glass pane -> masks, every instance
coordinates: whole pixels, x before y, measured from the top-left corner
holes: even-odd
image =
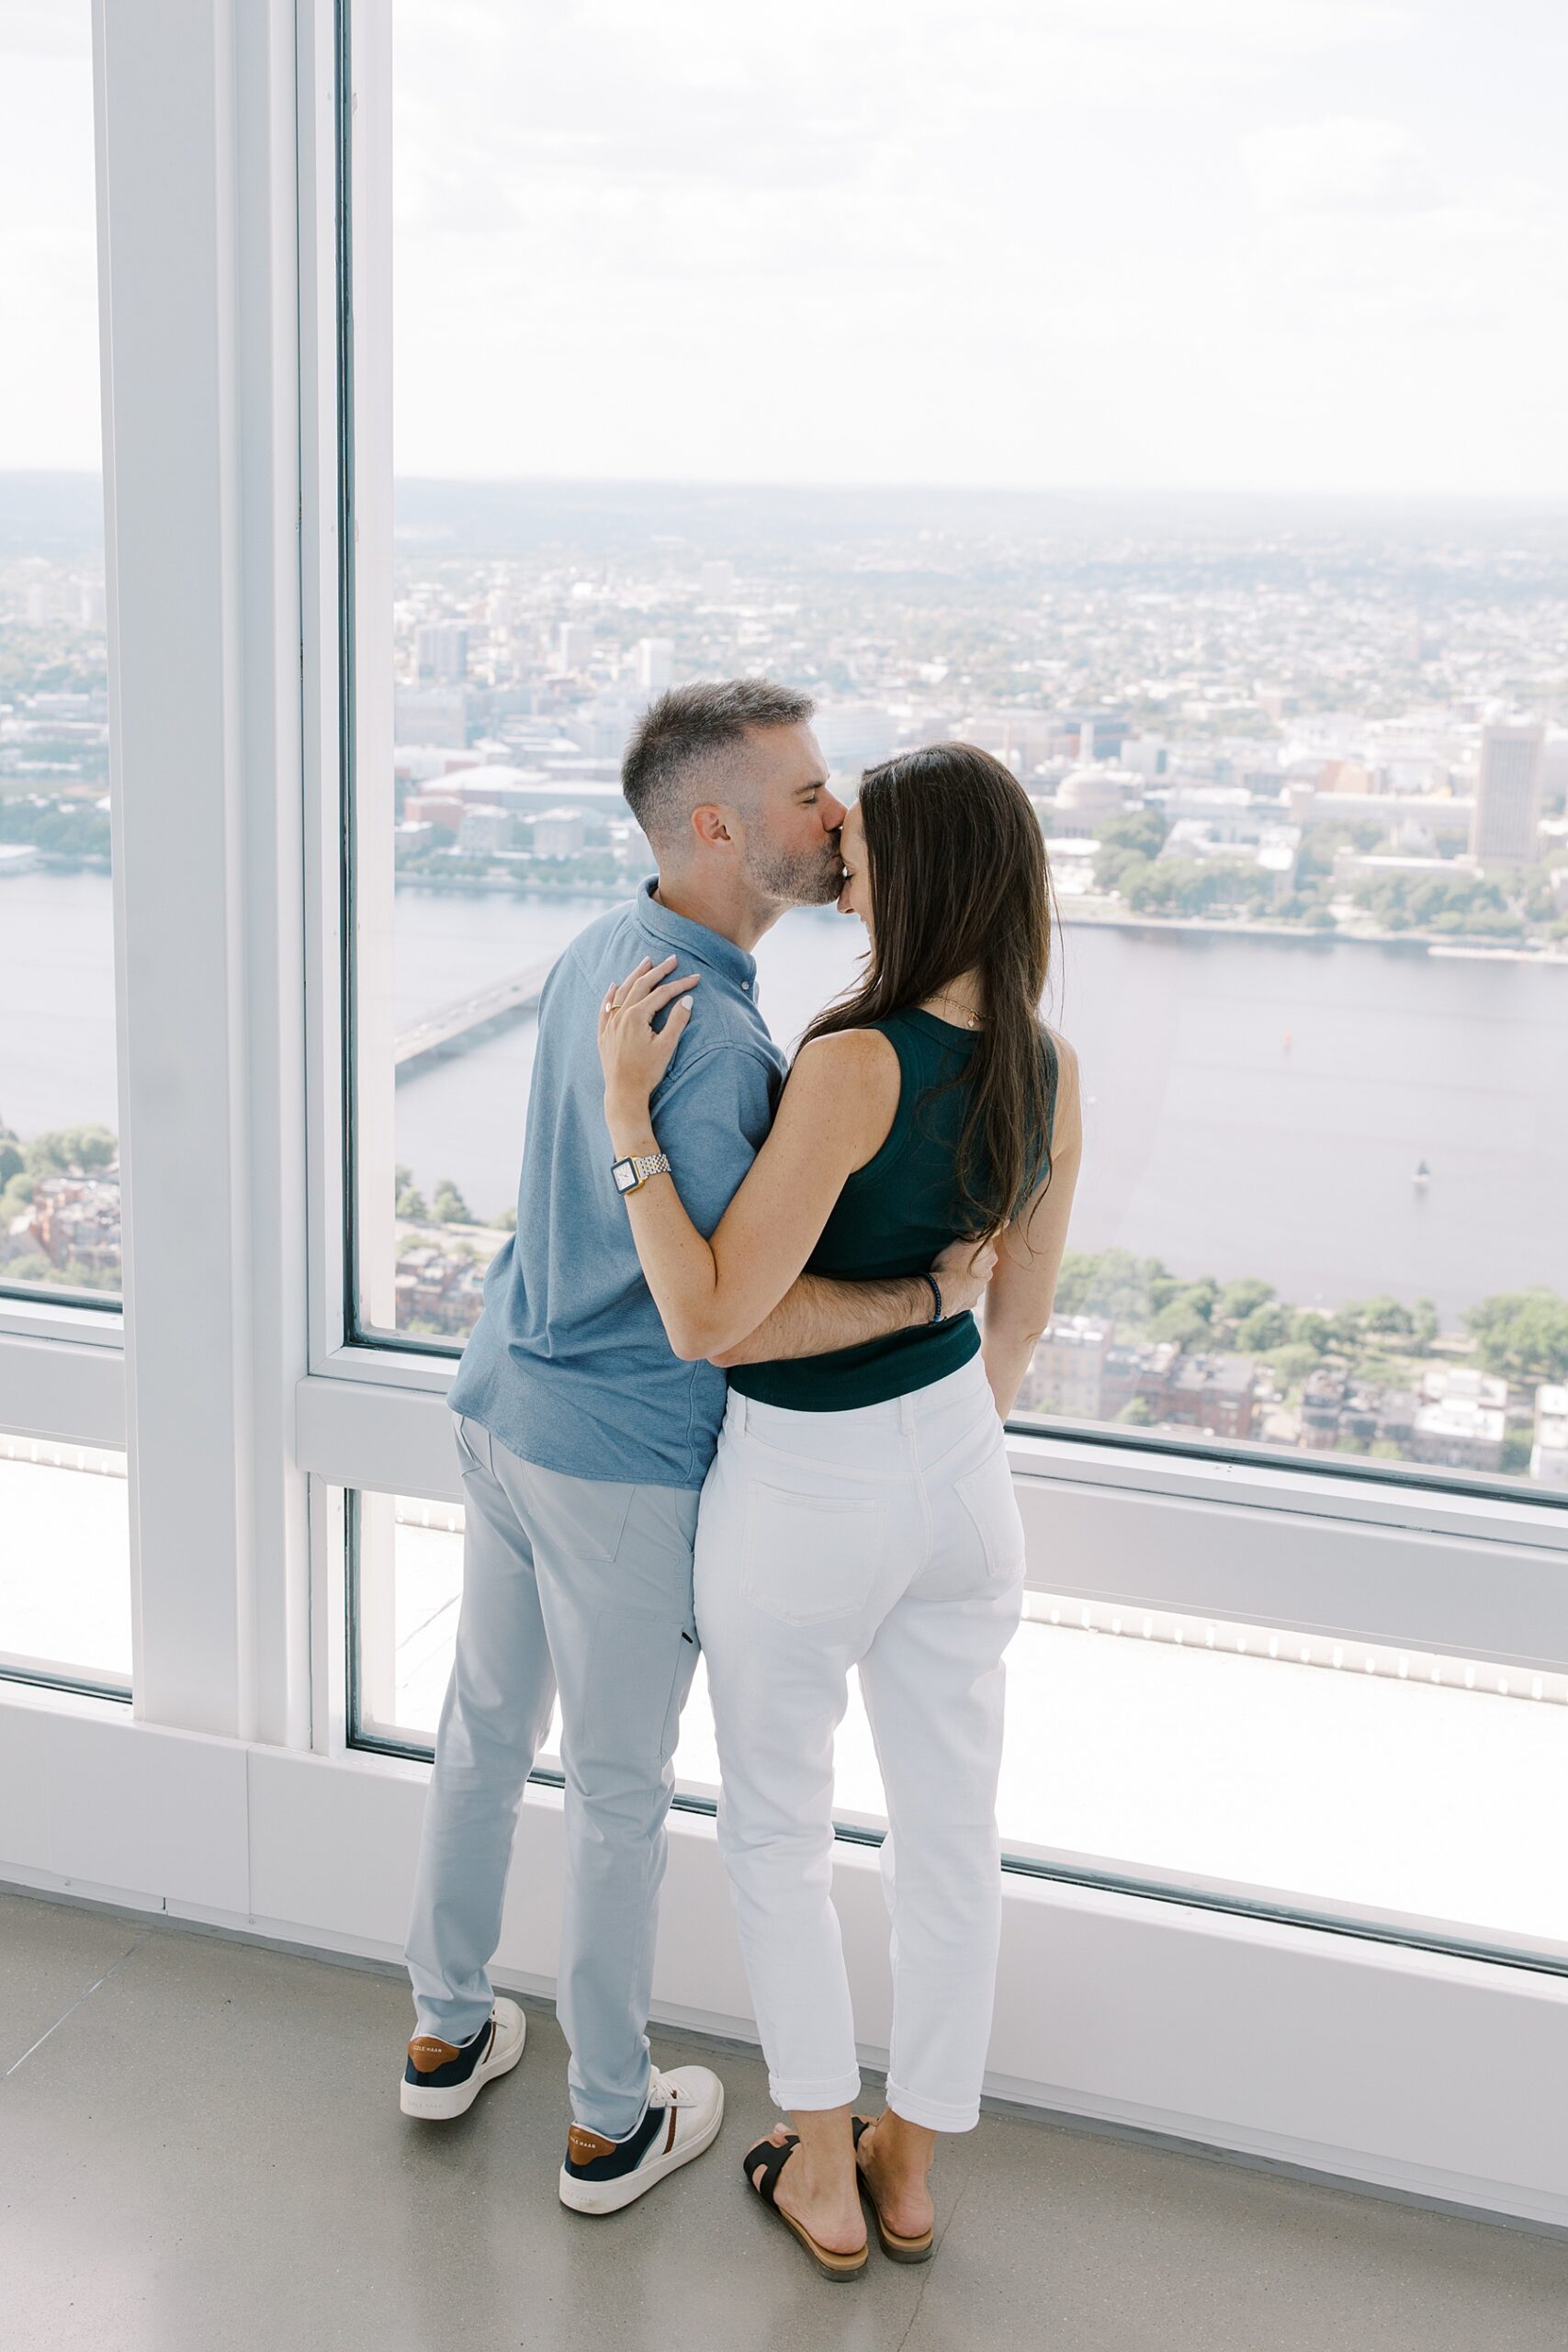
[[[1292,1908],[1568,1959],[1568,1894],[1539,1864],[1568,1757],[1568,1677],[1194,1619],[1094,1607],[1031,1592],[1026,1620],[1010,1651],[1007,1746],[999,1805],[1005,1849],[1021,1857],[1130,1872],[1156,1883],[1280,1902]]]
[[[0,1672],[130,1690],[131,1672],[130,1544],[126,1457],[122,1453],[0,1436]]]
[[[357,112],[359,1268],[366,1324],[460,1343],[513,1202],[541,971],[649,863],[615,787],[619,752],[637,709],[670,680],[753,669],[815,691],[819,738],[842,786],[897,745],[957,734],[998,751],[1027,783],[1048,838],[1061,916],[1050,1012],[1080,1052],[1087,1157],[1055,1320],[1025,1383],[1020,1411],[1220,1446],[1314,1453],[1562,1489],[1568,1464],[1568,695],[1562,667],[1568,527],[1551,501],[1568,354],[1532,279],[1522,155],[1555,171],[1548,56],[1498,83],[1483,25],[1450,24],[1439,87],[1415,17],[1363,40],[1342,11],[1248,28],[1179,6],[1144,26],[1135,66],[1114,28],[1062,36],[1005,6],[924,11],[890,76],[889,11],[840,12],[831,29],[831,106],[790,10],[693,0],[680,42],[626,16],[607,50],[595,20],[481,0],[457,22],[428,0],[355,11],[356,72],[389,98]],[[852,973],[859,927],[795,911],[761,944],[762,1004],[783,1040]],[[1485,269],[1426,268],[1434,192],[1497,226]],[[1506,314],[1513,345],[1506,435],[1485,353]],[[1307,115],[1281,129],[1276,77],[1287,51]],[[1048,85],[1051,140],[1021,136]],[[1339,356],[1305,391],[1307,346]],[[1354,67],[1357,119],[1336,95]]]
[[[1049,1862],[1500,1948],[1568,1957],[1568,1890],[1540,1860],[1555,1839],[1558,1795],[1568,1763],[1568,1677],[1169,1615],[1106,1609],[1032,1591],[1008,1659],[1007,1735],[998,1809],[1005,1853],[1022,1861]],[[367,1495],[359,1498],[360,1736],[431,1747],[452,1662],[462,1577],[462,1507]],[[857,1681],[836,1741],[836,1813],[847,1824],[885,1826],[886,1801]],[[704,1663],[700,1661],[675,1758],[680,1786],[689,1793],[716,1795],[719,1775]],[[557,1763],[558,1708],[541,1762]]]
[[[462,1506],[364,1493],[357,1498],[356,1619],[359,1636],[356,1732],[359,1736],[432,1747],[452,1664],[462,1586]],[[704,1664],[701,1660],[682,1723],[676,1768],[682,1788],[692,1793],[716,1795],[718,1774]],[[559,1709],[558,1704],[539,1762],[547,1768],[558,1767]],[[869,1817],[880,1818],[881,1797],[878,1789]],[[860,1719],[866,1754],[870,1755],[869,1732]]]
[[[120,1276],[115,1014],[90,11],[85,0],[46,10],[0,4],[0,315],[12,365],[0,377],[0,1289],[118,1293]]]

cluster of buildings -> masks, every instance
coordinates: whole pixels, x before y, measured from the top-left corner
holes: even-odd
[[[90,672],[100,681],[104,664],[105,591],[101,575],[76,571],[35,558],[0,565],[0,641],[8,637],[7,621],[33,632],[42,683],[13,684],[0,699],[0,881],[46,866],[63,855],[75,858],[88,837],[107,854],[109,747],[108,700],[106,684],[61,684],[60,677]]]
[[[394,725],[399,865],[428,868],[443,860],[484,859],[521,881],[558,879],[590,856],[604,887],[646,865],[646,846],[618,796],[620,752],[641,709],[677,677],[757,668],[796,678],[818,694],[816,732],[830,767],[845,776],[911,743],[956,735],[997,752],[1026,784],[1050,837],[1059,894],[1070,902],[1106,896],[1095,871],[1106,823],[1148,808],[1166,826],[1157,859],[1251,873],[1253,908],[1301,916],[1303,854],[1320,828],[1338,827],[1331,856],[1312,863],[1314,902],[1353,922],[1357,888],[1384,880],[1509,878],[1565,852],[1551,878],[1555,915],[1568,916],[1568,728],[1514,715],[1518,652],[1461,695],[1416,702],[1394,717],[1367,709],[1364,688],[1337,709],[1309,691],[1240,674],[1123,678],[1118,696],[1022,695],[988,664],[912,659],[913,648],[871,628],[846,648],[833,599],[821,613],[772,573],[743,579],[728,561],[704,561],[656,586],[607,571],[596,580],[521,585],[508,566],[491,566],[491,584],[412,582],[398,609]],[[1432,646],[1419,629],[1400,655],[1429,692]],[[875,581],[861,580],[864,624],[875,621]],[[1070,663],[1011,664],[1062,677]],[[652,613],[669,633],[639,633]]]
[[[0,780],[43,789],[90,785],[101,794],[107,775],[108,724],[107,690],[100,687],[74,689],[40,686],[17,690],[0,704]]]
[[[616,889],[648,857],[617,789],[622,747],[647,701],[679,678],[754,671],[795,680],[815,693],[822,751],[844,777],[905,745],[958,735],[996,752],[1025,782],[1051,837],[1059,895],[1086,913],[1113,910],[1118,887],[1095,876],[1102,828],[1120,816],[1152,808],[1166,827],[1156,864],[1248,877],[1247,910],[1368,929],[1375,886],[1539,877],[1529,929],[1560,939],[1568,915],[1568,737],[1559,649],[1565,615],[1551,563],[1506,550],[1507,594],[1482,594],[1486,558],[1473,549],[1264,539],[1224,548],[1118,537],[1111,548],[1061,544],[1049,519],[1014,532],[933,530],[919,500],[871,536],[834,536],[829,500],[818,537],[735,512],[741,562],[637,523],[630,498],[625,532],[576,554],[558,539],[511,556],[407,549],[395,583],[390,644],[396,863],[408,875],[486,867],[513,882]],[[101,664],[102,581],[87,570],[31,558],[0,565],[0,616],[39,632],[50,681],[0,704],[0,792],[50,793],[65,805],[106,789],[108,714],[101,684],[61,684],[61,673]],[[0,872],[22,872],[52,853],[0,826]],[[1462,626],[1444,611],[1444,577],[1463,595]],[[1312,853],[1325,827],[1337,827],[1332,852]]]
[[[1266,1366],[1242,1355],[1181,1351],[1174,1342],[1118,1338],[1113,1321],[1082,1314],[1054,1317],[1037,1346],[1019,1398],[1020,1410],[1069,1419],[1192,1429],[1217,1438],[1283,1440],[1311,1452],[1367,1451],[1381,1443],[1404,1461],[1493,1476],[1507,1467],[1507,1438],[1523,1424],[1531,1430],[1530,1476],[1547,1484],[1568,1484],[1568,1386],[1540,1384],[1529,1398],[1515,1400],[1505,1379],[1472,1367],[1438,1363],[1424,1366],[1416,1387],[1401,1389],[1368,1383],[1348,1365],[1327,1361],[1307,1376],[1289,1427],[1273,1408],[1279,1402]]]
[[[6,1240],[11,1254],[41,1253],[60,1274],[107,1287],[118,1285],[121,1273],[120,1172],[117,1162],[91,1171],[73,1170],[38,1179],[29,1204],[12,1218]],[[398,1329],[432,1331],[464,1339],[479,1318],[488,1257],[440,1244],[420,1231],[401,1231],[395,1272]]]
[[[1170,1424],[1224,1438],[1244,1439],[1252,1436],[1258,1381],[1254,1359],[1216,1353],[1183,1352],[1174,1341],[1118,1340],[1114,1322],[1081,1315],[1054,1317],[1037,1345],[1018,1399],[1020,1411],[1106,1422],[1126,1419],[1135,1402],[1144,1408],[1137,1417],[1145,1425]]]
[[[10,1248],[40,1251],[55,1268],[79,1270],[91,1283],[108,1284],[118,1282],[121,1263],[121,1233],[119,1175],[117,1162],[91,1171],[72,1170],[38,1179],[29,1205],[13,1218],[8,1238]]]
[[[478,1320],[481,1309],[487,1261],[437,1245],[421,1236],[400,1235],[395,1271],[396,1329],[466,1338]]]
[[[1376,831],[1376,847],[1354,848],[1339,837],[1332,853],[1332,903],[1345,907],[1357,884],[1396,876],[1450,882],[1536,865],[1556,848],[1568,853],[1568,821],[1546,813],[1568,785],[1568,733],[1549,739],[1544,726],[1497,718],[1475,729],[1472,770],[1448,772],[1442,789],[1404,789],[1387,768],[1288,745],[1241,766],[1222,754],[1195,759],[1155,735],[1132,738],[1095,718],[1066,728],[1062,715],[973,711],[955,718],[951,731],[995,751],[1019,768],[1049,834],[1058,894],[1072,902],[1095,896],[1102,829],[1110,820],[1154,808],[1166,825],[1157,860],[1248,868],[1261,877],[1264,907],[1294,903],[1303,847],[1323,826]],[[635,696],[594,697],[570,716],[511,720],[503,737],[461,744],[399,743],[394,752],[399,862],[479,858],[526,880],[529,869],[598,854],[611,858],[604,881],[648,870],[648,845],[619,795],[619,752],[643,705]],[[816,730],[834,772],[851,773],[921,737],[895,713],[822,704]],[[1556,911],[1568,918],[1568,854],[1549,876]],[[427,708],[406,712],[400,695],[400,715],[425,726]],[[1116,746],[1100,762],[1097,742]]]
[[[1306,1376],[1290,1429],[1263,1410],[1279,1403],[1266,1366],[1243,1354],[1184,1351],[1173,1341],[1118,1336],[1113,1320],[1082,1314],[1054,1317],[1038,1344],[1019,1396],[1019,1411],[1051,1418],[1190,1430],[1221,1440],[1282,1439],[1311,1452],[1367,1451],[1381,1442],[1404,1461],[1493,1476],[1506,1467],[1506,1440],[1522,1417],[1531,1422],[1530,1476],[1543,1483],[1568,1487],[1568,1385],[1540,1384],[1522,1409],[1503,1378],[1465,1365],[1427,1364],[1411,1389],[1370,1384],[1346,1364],[1326,1361]],[[63,1274],[113,1286],[120,1273],[119,1171],[115,1162],[100,1170],[63,1171],[39,1179],[30,1204],[13,1219],[7,1238],[11,1250],[39,1250]],[[401,1229],[395,1269],[396,1329],[465,1339],[481,1311],[487,1259],[433,1238],[427,1229]]]
[[[1308,1450],[1335,1450],[1343,1441],[1361,1449],[1380,1441],[1394,1445],[1402,1458],[1432,1465],[1494,1473],[1503,1468],[1508,1426],[1509,1385],[1502,1378],[1468,1368],[1432,1364],[1422,1373],[1418,1387],[1404,1389],[1366,1383],[1346,1367],[1327,1364],[1310,1374],[1301,1396],[1299,1443]]]

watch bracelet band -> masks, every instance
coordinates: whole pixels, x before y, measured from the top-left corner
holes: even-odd
[[[628,1155],[623,1163],[632,1168],[635,1182],[626,1191],[638,1189],[654,1175],[671,1172],[668,1156],[661,1152],[651,1155]]]
[[[927,1272],[923,1277],[931,1289],[933,1304],[933,1310],[930,1320],[933,1324],[943,1319],[943,1305],[940,1287],[937,1279],[933,1273]]]

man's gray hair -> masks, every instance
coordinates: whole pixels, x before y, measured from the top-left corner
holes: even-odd
[[[622,792],[636,819],[650,841],[671,840],[682,827],[702,782],[700,772],[720,755],[743,747],[749,730],[797,725],[810,718],[815,704],[807,694],[763,678],[693,682],[671,688],[657,699],[641,717],[626,746],[622,762]]]

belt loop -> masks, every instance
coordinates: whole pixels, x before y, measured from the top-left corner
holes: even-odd
[[[916,1423],[913,1392],[905,1392],[899,1399],[899,1424],[901,1432],[907,1436],[913,1433]]]

